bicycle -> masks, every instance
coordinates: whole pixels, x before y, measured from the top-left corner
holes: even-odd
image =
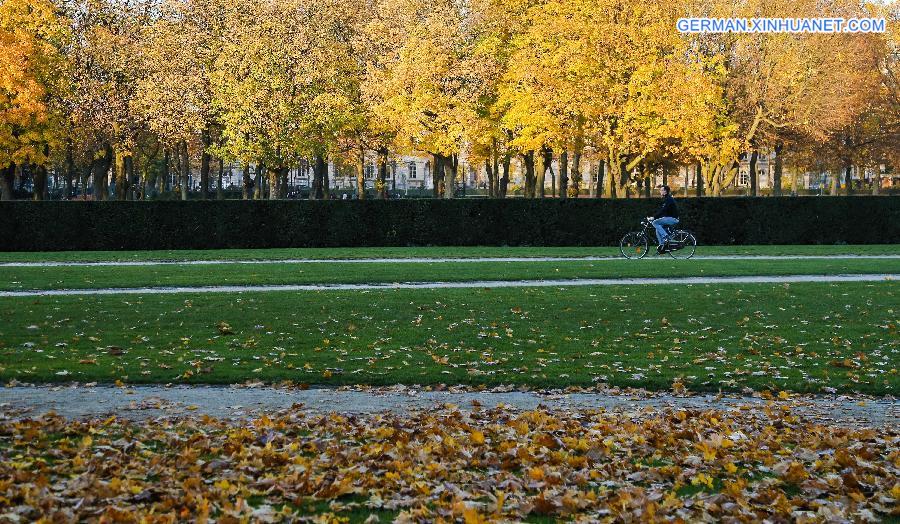
[[[642,230],[629,232],[620,240],[620,250],[623,256],[629,259],[642,259],[647,253],[651,245],[655,243],[650,240],[655,238],[655,229],[650,219],[645,218],[641,222]],[[675,259],[689,259],[695,254],[697,240],[691,232],[680,229],[673,229],[673,226],[664,226],[669,235],[664,246],[665,252]]]

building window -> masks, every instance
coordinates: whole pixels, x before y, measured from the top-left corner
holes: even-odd
[[[416,179],[417,175],[417,168],[415,163],[414,162],[410,162],[408,166],[409,172],[409,179]]]
[[[370,164],[366,164],[365,169],[365,178],[369,179],[373,179],[374,178],[375,168],[374,164],[368,163]]]
[[[747,171],[740,171],[739,180],[739,185],[745,186],[749,184],[749,176]]]

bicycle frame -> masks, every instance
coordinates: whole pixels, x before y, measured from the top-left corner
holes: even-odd
[[[644,235],[648,237],[649,241],[655,239],[655,227],[651,221],[646,219],[642,219],[641,223],[644,228],[643,231]],[[663,226],[670,236],[676,229],[679,224],[673,224],[675,225]]]
[[[620,250],[625,258],[643,258],[649,250],[650,245],[656,245],[656,234],[652,219],[643,218],[641,222],[641,229],[627,233],[620,242]],[[686,258],[692,258],[696,248],[696,239],[690,232],[676,227],[680,224],[665,225],[664,228],[668,234],[665,251],[673,258],[682,258],[675,254],[686,248],[690,248],[686,253]]]

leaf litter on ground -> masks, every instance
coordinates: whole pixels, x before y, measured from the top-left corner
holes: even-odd
[[[518,411],[503,407],[461,409],[453,405],[403,414],[314,414],[298,406],[239,421],[220,420],[197,414],[181,419],[158,418],[133,423],[113,417],[88,421],[69,420],[51,413],[35,418],[0,417],[0,521],[36,521],[170,522],[186,519],[223,522],[261,521],[368,522],[516,522],[537,517],[581,522],[656,520],[705,521],[728,520],[752,521],[873,520],[900,517],[900,453],[898,428],[852,428],[811,423],[775,400],[761,407],[726,410],[659,409]]]

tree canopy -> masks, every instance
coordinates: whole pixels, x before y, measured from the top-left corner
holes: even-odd
[[[64,162],[104,178],[111,167],[119,198],[124,198],[132,179],[170,165],[186,179],[192,163],[199,159],[202,183],[207,187],[211,159],[257,166],[268,177],[271,196],[282,195],[287,168],[314,163],[319,174],[327,159],[355,168],[361,190],[366,157],[377,156],[381,177],[391,156],[416,154],[432,156],[436,195],[453,196],[462,158],[493,176],[492,196],[500,169],[517,157],[526,171],[526,196],[537,196],[551,159],[558,158],[564,181],[570,155],[573,181],[579,178],[582,157],[605,164],[607,194],[622,195],[652,168],[675,164],[701,164],[708,191],[717,195],[734,180],[738,159],[762,151],[789,152],[797,158],[827,154],[842,166],[897,162],[900,97],[898,90],[897,6],[837,0],[826,5],[810,0],[773,3],[760,0],[665,0],[650,3],[634,0],[283,0],[6,0],[0,7],[0,162],[5,180],[23,166],[38,169]],[[804,17],[885,17],[886,33],[794,34],[678,33],[675,22],[684,16]]]

